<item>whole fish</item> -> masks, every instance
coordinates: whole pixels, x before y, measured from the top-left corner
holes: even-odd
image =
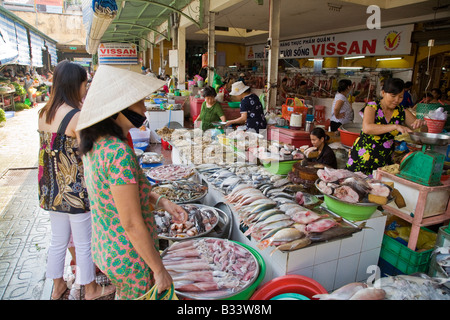
[[[333,219],[322,219],[311,223],[306,226],[306,231],[310,233],[311,232],[323,232],[337,225],[338,223]]]
[[[376,288],[368,287],[357,291],[354,295],[353,294],[349,300],[384,300],[386,296],[386,294],[385,290]]]
[[[289,227],[291,228],[284,228],[275,233],[275,234],[268,239],[262,241],[257,245],[262,249],[266,248],[274,243],[283,242],[290,242],[301,238],[305,235],[302,232],[295,228]]]
[[[323,294],[317,294],[312,297],[313,298],[321,300],[348,300],[357,292],[362,289],[367,288],[367,284],[360,282],[353,282],[339,288],[335,290],[331,293]]]
[[[250,226],[250,227],[244,234],[246,237],[254,232],[258,231],[270,224],[280,221],[287,220],[291,220],[291,218],[283,213],[279,214],[275,214],[262,221],[256,223]]]
[[[321,215],[309,210],[303,210],[299,211],[289,211],[285,213],[290,216],[295,222],[302,224],[309,224],[321,218]]]
[[[284,212],[276,208],[275,208],[265,211],[264,211],[257,215],[251,222],[259,222],[264,220],[273,215],[278,214],[284,214]]]
[[[283,251],[292,251],[303,248],[311,244],[311,240],[309,238],[305,237],[293,241],[278,245],[271,253],[271,255],[276,251],[278,250]]]
[[[356,227],[348,226],[339,226],[332,228],[329,229],[322,232],[312,232],[308,234],[308,236],[311,240],[313,242],[318,242],[327,241],[331,239],[336,239],[345,237],[349,236],[354,233],[361,231],[365,226],[366,222],[363,222],[360,226]]]

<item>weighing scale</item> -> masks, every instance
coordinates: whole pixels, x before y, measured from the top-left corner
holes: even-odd
[[[441,185],[440,181],[443,169],[445,159],[445,155],[433,151],[433,145],[444,146],[450,144],[450,136],[443,134],[439,134],[418,132],[410,133],[410,137],[413,142],[423,145],[421,151],[412,152],[406,155],[402,160],[400,166],[400,173],[397,174],[398,176],[417,183],[428,186],[436,186]]]

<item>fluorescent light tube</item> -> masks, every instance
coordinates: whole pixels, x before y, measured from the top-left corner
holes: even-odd
[[[400,57],[393,57],[391,58],[380,58],[375,60],[378,61],[382,61],[395,60],[399,60],[404,58]]]
[[[350,57],[344,57],[345,60],[357,59],[361,59],[366,57],[364,56],[352,56]]]
[[[348,69],[359,70],[363,68],[364,67],[336,67],[339,69]]]
[[[324,61],[324,59],[320,58],[316,58],[318,59],[308,59],[308,61]]]

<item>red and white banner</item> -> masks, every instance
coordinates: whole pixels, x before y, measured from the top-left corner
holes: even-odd
[[[325,57],[369,56],[402,55],[411,53],[411,36],[414,26],[414,24],[384,28],[344,33],[324,35],[285,41],[280,41],[280,59],[318,58]],[[260,45],[246,46],[246,60],[256,60],[268,58],[268,54],[264,44]]]
[[[137,52],[138,54],[137,46],[131,43],[100,43],[98,50],[98,58],[99,64],[138,64],[138,59]]]

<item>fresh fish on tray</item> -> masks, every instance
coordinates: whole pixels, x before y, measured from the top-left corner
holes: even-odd
[[[195,172],[195,169],[192,167],[183,165],[171,164],[167,164],[169,165],[164,165],[153,168],[146,171],[146,176],[156,181],[173,181],[190,178]]]
[[[206,195],[208,191],[208,187],[204,185],[188,180],[181,180],[177,181],[169,181],[161,183],[156,184],[152,187],[152,191],[165,196],[170,200],[175,203],[186,203],[200,200]]]
[[[200,236],[205,235],[213,229],[214,229],[219,220],[217,209],[208,206],[196,204],[183,204],[179,205],[188,213],[188,220],[184,223],[176,223],[172,222],[170,214],[163,210],[155,211],[155,218],[157,226],[158,236],[161,238],[171,240],[176,240],[187,239]]]
[[[255,281],[259,274],[259,265],[255,258],[247,249],[236,243],[225,239],[205,238],[199,238],[173,243],[162,255],[162,261],[174,281],[174,285],[175,289],[180,296],[195,299],[222,299],[236,294],[245,289]]]

